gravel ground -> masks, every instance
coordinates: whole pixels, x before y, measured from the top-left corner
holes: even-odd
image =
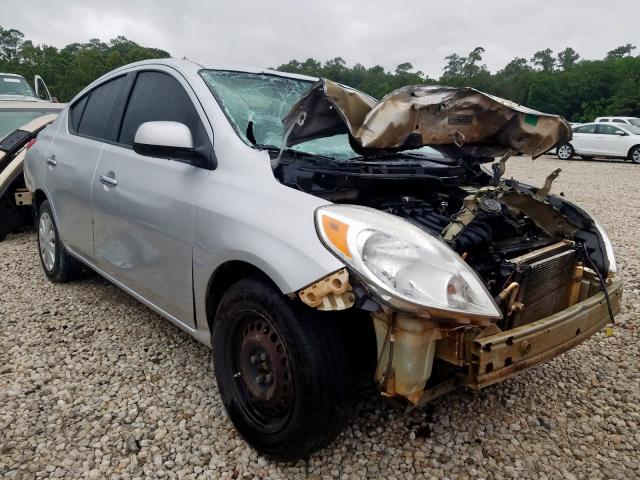
[[[562,162],[548,157],[534,161],[522,157],[509,160],[506,174],[540,186],[547,174],[559,166],[564,170],[551,191],[564,192],[599,217],[612,236],[626,285],[623,309],[612,337],[601,333],[553,361],[476,394],[460,390],[408,415],[392,403],[381,399],[371,390],[361,393],[350,425],[331,446],[306,461],[280,465],[260,457],[241,439],[226,416],[215,386],[210,351],[115,287],[94,275],[72,284],[53,285],[41,273],[33,234],[13,235],[0,244],[0,478],[8,478],[290,478],[463,478],[640,478],[639,276],[640,166],[614,162]]]

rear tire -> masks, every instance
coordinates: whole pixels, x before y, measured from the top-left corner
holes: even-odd
[[[242,279],[231,286],[223,296],[217,310],[212,335],[215,373],[221,398],[234,425],[247,442],[260,453],[278,460],[289,461],[307,457],[332,441],[345,425],[349,411],[350,368],[335,317],[294,303],[271,284],[258,278]]]
[[[575,151],[571,144],[566,143],[558,147],[556,151],[556,155],[562,160],[570,160],[574,157],[575,153]]]
[[[629,159],[633,162],[637,164],[640,164],[640,145],[632,148],[629,153]]]
[[[62,283],[77,279],[82,271],[82,264],[70,255],[60,240],[58,231],[50,205],[47,199],[40,206],[38,210],[37,223],[38,245],[39,254],[42,267],[45,274],[52,282],[58,283]]]

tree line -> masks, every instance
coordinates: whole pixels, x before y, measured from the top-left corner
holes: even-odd
[[[281,71],[328,78],[351,86],[379,98],[399,87],[414,84],[469,86],[545,112],[559,114],[572,121],[592,121],[596,116],[611,115],[640,116],[640,56],[634,56],[635,45],[627,44],[609,51],[604,59],[591,60],[583,59],[571,46],[557,53],[548,48],[538,51],[529,59],[517,57],[493,74],[482,62],[486,50],[479,46],[467,54],[454,53],[444,58],[443,74],[437,80],[415,69],[411,63],[405,62],[390,71],[379,65],[367,67],[359,63],[349,67],[342,57],[337,57],[323,62],[312,58],[303,61],[293,60],[276,68]],[[35,45],[18,30],[0,27],[0,72],[21,74],[31,81],[35,74],[41,75],[47,83],[52,94],[62,101],[67,101],[93,80],[115,68],[138,60],[170,57],[169,53],[159,49],[144,47],[122,36],[106,42],[94,38],[85,43],[73,43],[60,49],[46,45]]]
[[[351,86],[378,98],[397,88],[412,84],[467,86],[507,99],[540,111],[562,115],[570,121],[581,122],[591,121],[598,116],[618,115],[623,116],[640,116],[640,56],[633,56],[636,46],[627,44],[609,51],[605,58],[597,60],[584,60],[573,48],[568,47],[556,54],[549,48],[537,52],[529,59],[517,57],[493,74],[482,62],[485,49],[479,46],[465,55],[454,53],[446,57],[443,73],[438,79],[431,78],[420,71],[415,71],[411,63],[402,63],[391,72],[378,65],[367,68],[358,62],[350,68],[340,56],[322,63],[312,58],[302,61],[294,60],[279,66],[277,70],[328,78]]]
[[[87,85],[102,75],[118,67],[139,60],[170,57],[169,53],[159,49],[143,47],[121,35],[106,43],[94,38],[85,43],[72,43],[60,49],[47,45],[34,45],[32,41],[24,39],[24,34],[18,30],[0,27],[0,72],[18,74],[23,76],[31,83],[35,74],[43,77],[52,95],[64,102],[68,101]]]

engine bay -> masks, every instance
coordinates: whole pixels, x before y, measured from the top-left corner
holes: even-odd
[[[543,188],[530,187],[513,180],[502,180],[498,174],[491,175],[480,167],[480,162],[472,163],[450,159],[418,160],[413,156],[402,161],[378,162],[348,162],[338,168],[296,160],[284,160],[274,173],[282,183],[333,202],[366,206],[401,217],[448,244],[479,276],[503,313],[502,329],[513,328],[555,313],[574,304],[590,292],[599,274],[606,277],[606,258],[603,254],[602,244],[590,217],[576,206],[559,197],[548,195],[549,188],[558,171],[554,173]]]

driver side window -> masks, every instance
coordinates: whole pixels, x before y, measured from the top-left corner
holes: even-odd
[[[138,72],[122,122],[118,139],[118,143],[131,147],[137,130],[142,123],[153,121],[175,121],[185,125],[191,130],[195,145],[202,145],[205,140],[206,132],[192,101],[178,81],[166,73],[155,71],[144,71]]]
[[[598,125],[598,132],[596,133],[607,135],[614,135],[618,132],[621,132],[621,130],[612,125]]]

